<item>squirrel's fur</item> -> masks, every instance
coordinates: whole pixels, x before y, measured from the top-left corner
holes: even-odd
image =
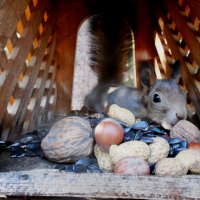
[[[98,83],[88,95],[86,96],[84,104],[90,110],[98,112],[105,112],[111,104],[117,104],[122,107],[129,109],[137,117],[143,119],[148,119],[163,125],[164,127],[170,129],[178,120],[187,118],[186,99],[186,95],[184,91],[182,91],[178,84],[180,63],[176,62],[171,74],[171,78],[167,80],[158,80],[152,84],[151,81],[152,71],[153,65],[147,61],[143,60],[139,61],[139,78],[141,82],[142,89],[127,87],[122,84],[123,74],[127,68],[126,66],[132,54],[133,48],[132,28],[133,22],[127,13],[123,11],[117,3],[119,1],[115,1],[117,5],[117,8],[112,10],[111,4],[114,2],[109,0],[107,6],[103,7],[105,1],[97,1],[99,4],[99,8],[92,13],[94,14],[90,19],[90,29],[92,42],[91,43],[91,68],[96,72],[98,79]],[[109,92],[110,87],[118,87],[113,92]],[[156,98],[161,100],[159,101],[154,99]],[[126,2],[131,2],[130,0]]]

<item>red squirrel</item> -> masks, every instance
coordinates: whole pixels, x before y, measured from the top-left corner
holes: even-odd
[[[182,90],[178,84],[180,63],[179,62],[175,62],[172,68],[172,72],[170,78],[166,80],[156,80],[152,83],[153,68],[152,63],[147,60],[140,60],[138,64],[139,66],[138,76],[142,86],[141,88],[134,88],[126,86],[122,84],[123,77],[123,73],[129,60],[132,55],[133,48],[133,41],[131,29],[134,31],[132,20],[125,12],[118,12],[119,10],[113,10],[108,6],[103,11],[92,16],[90,20],[90,27],[92,43],[91,44],[91,67],[96,73],[98,77],[98,83],[86,97],[84,103],[85,107],[96,112],[103,112],[107,111],[110,105],[115,104],[128,109],[138,118],[152,121],[162,125],[164,128],[169,129],[181,119],[186,119],[187,115],[187,111],[186,107],[187,101],[186,92]],[[115,87],[115,90],[111,92],[109,89]]]

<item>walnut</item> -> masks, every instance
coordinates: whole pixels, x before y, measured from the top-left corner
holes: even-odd
[[[42,140],[41,147],[46,157],[50,160],[55,162],[64,163],[73,162],[78,160],[83,157],[87,156],[91,154],[93,150],[93,142],[94,140],[92,136],[92,130],[90,126],[89,122],[79,117],[67,117],[55,123],[51,128],[49,132],[46,137]]]
[[[186,120],[182,120],[180,121],[176,124],[175,125],[170,132],[170,137],[175,138],[177,137],[187,141],[190,142],[200,143],[200,132],[198,128],[193,124],[190,122]]]

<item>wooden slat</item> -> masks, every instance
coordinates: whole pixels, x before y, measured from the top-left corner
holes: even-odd
[[[169,78],[171,74],[171,69],[168,62],[167,61],[167,57],[169,57],[170,56],[168,50],[166,50],[164,42],[162,37],[159,32],[158,34],[157,32],[157,36],[162,46],[163,50],[163,52],[159,50],[161,49],[157,49],[158,55],[160,56],[159,59],[160,57],[160,62],[161,62],[163,66],[165,66],[163,70],[165,75],[166,75],[167,78]]]
[[[181,54],[175,41],[171,34],[170,29],[169,29],[167,24],[165,24],[164,29],[164,34],[166,37],[168,45],[172,52],[173,57],[177,60],[180,60],[181,64],[181,74],[182,80],[183,80],[188,92],[192,102],[194,106],[199,117],[200,117],[200,94],[196,86],[195,86],[193,78],[188,69],[184,61],[184,59]],[[164,19],[164,16],[163,17]]]
[[[55,67],[53,74],[52,72],[52,78],[50,79],[51,81],[50,86],[47,91],[47,95],[45,96],[47,96],[46,103],[45,107],[42,109],[40,109],[37,115],[41,115],[46,117],[44,118],[43,116],[42,121],[42,122],[46,120],[48,111],[48,104],[53,91],[53,84],[55,79],[56,71],[56,67],[54,63],[54,67]],[[37,126],[39,125],[38,123]]]
[[[29,22],[26,27],[27,31],[26,36],[21,38],[15,46],[20,48],[18,53],[14,60],[12,59],[9,60],[6,68],[10,71],[5,81],[3,86],[1,87],[0,94],[1,92],[0,103],[1,107],[0,108],[0,123],[2,119],[6,110],[7,105],[9,97],[11,96],[16,86],[18,79],[18,77],[20,73],[27,56],[29,51],[32,46],[32,43],[38,30],[39,24],[40,24],[43,17],[44,12],[47,5],[48,0],[43,0],[45,1],[40,1],[40,9],[37,9],[33,14],[32,12],[31,18]]]
[[[185,0],[186,2],[189,6],[191,10],[190,13],[191,11],[192,15],[198,17],[200,21],[200,0]]]
[[[11,134],[14,133],[16,134],[15,137],[20,135],[18,135],[19,132],[24,119],[25,113],[34,88],[34,86],[36,82],[41,65],[41,64],[43,60],[46,49],[47,48],[48,40],[50,36],[53,24],[51,20],[45,27],[43,36],[39,39],[41,39],[41,47],[35,52],[34,56],[38,57],[37,58],[35,65],[30,69],[32,69],[32,73],[30,77],[26,87],[24,91],[23,89],[21,96],[24,96],[19,106],[18,113],[17,111],[16,116],[13,122],[13,127],[11,133]],[[10,138],[14,137],[14,135],[10,135]]]
[[[2,69],[3,70],[4,70],[4,66],[5,66],[7,62],[7,58],[4,52],[0,52],[0,62],[1,60],[0,66]]]
[[[17,84],[16,87],[13,92],[13,96],[16,98],[21,98],[19,99],[26,98],[26,94],[24,94],[25,88],[18,87],[20,86]],[[29,79],[32,73],[32,69],[33,70],[30,66],[29,68],[27,68],[25,72],[23,71],[22,72],[22,73],[24,77],[24,79],[26,75],[27,77],[28,75]],[[24,72],[24,75],[23,73]]]
[[[0,48],[0,52],[2,51],[5,46],[7,41],[11,36],[16,28],[17,23],[24,12],[30,0],[16,1],[10,0],[6,0],[5,2],[0,9]]]
[[[40,105],[45,89],[46,80],[47,80],[49,72],[50,66],[51,65],[54,54],[55,47],[56,41],[54,36],[51,48],[49,53],[47,62],[44,74],[42,80],[41,86],[40,86],[38,95],[37,96],[35,107],[33,111],[33,114],[31,119],[31,123],[29,128],[32,129],[36,125],[35,123],[37,119],[38,113],[40,109]]]
[[[181,5],[180,3],[179,5],[180,7],[183,12],[182,13],[184,16],[185,14],[186,20],[190,23],[188,24],[192,24],[196,16],[192,11],[191,13],[191,9],[189,5],[188,4],[187,0],[183,0]],[[186,14],[186,10],[190,10],[189,11],[188,13],[190,14]]]
[[[55,113],[56,100],[57,96],[57,91],[56,86],[54,89],[53,87],[52,94],[53,95],[55,95],[55,98],[53,104],[48,103],[47,108],[47,113],[51,112],[51,116],[50,117],[48,113],[47,120],[51,120],[53,117]],[[55,82],[54,84],[56,84]]]
[[[182,15],[179,13],[179,9],[175,1],[171,0],[164,0],[165,4],[172,18],[175,22],[178,30],[182,35],[187,45],[191,51],[196,62],[200,65],[200,53],[196,53],[199,52],[200,52],[200,45],[198,41],[193,33],[187,25],[187,23],[184,19]]]
[[[55,68],[53,73],[52,76],[52,80],[49,90],[47,97],[47,102],[49,103],[50,98],[54,91],[53,90],[53,86],[55,82],[55,78],[57,70],[56,65],[54,65]],[[44,112],[48,112],[48,103],[46,107],[45,106],[46,111]]]
[[[200,176],[194,175],[190,175],[179,177],[167,177],[145,176],[118,175],[110,173],[99,174],[83,173],[79,174],[63,172],[53,169],[43,169],[39,170],[23,171],[0,173],[0,195],[11,196],[55,196],[64,197],[102,198],[145,199],[199,199],[200,195]]]
[[[15,43],[12,37],[16,37],[15,33],[14,33],[18,21],[23,18],[24,14],[23,14],[25,9],[30,1],[31,0],[24,0],[23,2],[17,1],[8,0],[4,1],[1,1],[2,5],[0,7],[0,50],[0,58],[2,69],[4,69],[6,65],[7,61],[7,57],[5,56],[4,49],[9,38],[10,40],[11,38],[13,46]]]

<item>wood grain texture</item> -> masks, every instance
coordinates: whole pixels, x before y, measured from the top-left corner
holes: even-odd
[[[194,16],[195,16],[199,18],[200,20],[200,11],[199,13],[200,9],[200,0],[185,0],[189,7],[190,7],[191,11],[190,11],[193,17]]]
[[[0,89],[1,96],[0,99],[0,105],[3,107],[0,107],[0,122],[1,122],[7,107],[8,101],[14,90],[16,86],[18,79],[20,73],[23,67],[25,61],[30,50],[32,46],[32,43],[38,31],[38,28],[42,20],[43,15],[47,5],[48,0],[44,0],[39,2],[40,9],[39,9],[32,13],[29,22],[25,28],[27,30],[25,35],[18,41],[16,45],[19,49],[18,53],[14,59],[9,59],[6,68],[8,70],[8,74],[4,83]]]
[[[142,199],[200,199],[200,176],[194,175],[189,175],[181,177],[167,177],[145,176],[118,175],[110,173],[99,174],[81,173],[83,174],[69,173],[52,169],[43,169],[39,170],[24,171],[0,173],[0,195],[13,196],[54,196],[79,197],[122,198],[131,199],[129,198]]]
[[[55,47],[56,44],[55,35],[51,36],[53,37],[50,49],[47,60],[45,70],[44,68],[44,73],[43,73],[41,85],[36,96],[36,101],[32,116],[31,117],[30,119],[31,123],[29,127],[29,130],[32,130],[36,125],[36,121],[38,118],[38,114],[40,111],[40,104],[45,90],[45,86],[48,76],[50,67],[53,59]]]
[[[40,112],[38,114],[42,116],[42,121],[39,122],[35,125],[39,126],[42,122],[43,124],[47,119],[47,117],[49,109],[49,102],[50,98],[53,93],[53,85],[55,80],[56,70],[56,63],[54,63],[53,65],[54,67],[54,69],[53,73],[49,74],[51,75],[51,77],[47,79],[52,82],[50,84],[50,85],[48,89],[46,89],[46,95],[47,99],[46,100],[46,104],[43,109],[40,109]]]
[[[173,0],[165,0],[165,5],[169,12],[171,16],[171,17],[174,21],[178,30],[182,34],[183,38],[184,39],[192,54],[196,62],[200,65],[200,54],[196,52],[200,52],[200,45],[197,39],[196,38],[195,34],[191,31],[187,24],[187,22],[181,14],[180,14],[178,6]]]
[[[31,0],[15,1],[11,0],[7,0],[1,5],[0,10],[0,48],[0,52],[2,51],[5,46],[7,41],[11,36],[16,28],[16,25],[22,14],[24,13],[25,9],[30,1]],[[3,2],[2,0],[0,1]]]
[[[164,34],[167,40],[167,43],[171,51],[174,58],[174,59],[179,60],[180,60],[181,64],[181,76],[184,83],[187,89],[189,95],[194,106],[199,117],[200,117],[200,95],[199,91],[195,85],[194,83],[194,79],[190,73],[185,63],[184,59],[181,54],[177,45],[171,33],[167,23],[165,23],[164,30]],[[166,20],[165,17],[166,16],[162,16],[164,20]]]
[[[49,21],[44,28],[44,33],[40,39],[41,41],[41,47],[35,51],[33,55],[37,58],[35,64],[32,68],[28,82],[26,87],[25,90],[20,90],[20,92],[19,96],[23,96],[22,101],[21,101],[17,112],[12,124],[13,128],[12,127],[11,134],[14,133],[16,134],[14,135],[10,135],[9,138],[9,139],[13,139],[20,136],[16,133],[19,133],[20,132],[20,128],[23,122],[27,107],[31,97],[39,72],[44,56],[45,52],[52,29],[53,23],[52,25],[52,21]]]

